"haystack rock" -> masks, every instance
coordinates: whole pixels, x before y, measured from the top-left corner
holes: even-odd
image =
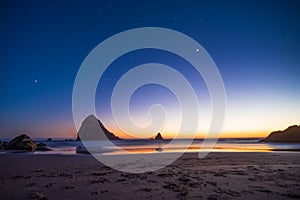
[[[120,138],[116,136],[105,128],[101,121],[97,119],[94,115],[90,115],[83,121],[81,126],[78,132],[77,137],[77,141],[80,141],[81,139],[88,140],[92,140],[96,141],[103,140],[107,140],[107,138],[110,140],[120,140]],[[105,134],[101,134],[102,131]]]
[[[286,143],[300,143],[300,126],[294,125],[289,127],[283,131],[276,131],[269,134],[269,136],[262,140],[260,141],[263,142],[269,142]]]
[[[163,138],[161,134],[162,133],[158,133],[155,138],[155,140],[163,140]]]
[[[5,149],[10,150],[22,150],[35,151],[37,149],[37,145],[35,143],[30,137],[25,134],[23,134],[16,137],[7,143]]]

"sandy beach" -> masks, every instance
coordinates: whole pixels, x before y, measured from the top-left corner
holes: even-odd
[[[174,163],[158,171],[139,174],[133,174],[120,172],[105,166],[89,155],[33,155],[20,153],[16,154],[0,154],[0,162],[2,166],[0,170],[0,199],[211,199],[300,199],[300,164],[299,153],[228,153],[219,152],[211,153],[204,159],[198,159],[196,153],[187,153]]]

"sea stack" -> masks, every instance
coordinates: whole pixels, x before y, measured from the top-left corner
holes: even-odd
[[[77,135],[77,141],[80,141],[81,139],[88,140],[94,140],[94,141],[110,139],[108,140],[120,140],[120,138],[116,136],[105,128],[101,121],[97,119],[94,115],[89,115],[82,123]],[[104,135],[100,133],[103,132],[104,134]]]
[[[161,134],[162,133],[158,133],[155,137],[155,140],[164,140]]]
[[[268,142],[285,143],[300,143],[300,126],[294,125],[289,127],[283,131],[276,131],[269,134],[265,139],[261,140],[261,142]]]

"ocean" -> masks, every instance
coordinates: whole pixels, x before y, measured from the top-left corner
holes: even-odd
[[[93,153],[108,154],[127,154],[156,153],[185,152],[199,152],[200,150],[207,151],[212,147],[211,145],[215,140],[206,139],[207,144],[202,147],[203,139],[195,139],[190,146],[189,144],[189,140],[180,139],[182,140],[165,140],[161,141],[151,140],[122,140],[114,141],[114,145],[112,145],[108,142],[104,141],[92,142],[88,143],[92,146]],[[289,143],[272,143],[258,142],[262,139],[245,138],[247,139],[219,139],[213,147],[212,152],[274,152],[278,151],[283,152],[300,152],[300,143],[293,144]],[[44,151],[28,152],[34,154],[76,154],[76,147],[83,146],[82,142],[73,140],[61,139],[53,139],[52,141],[48,141],[42,138],[37,138],[39,139],[34,139],[37,143],[44,142],[51,151]],[[7,151],[3,151],[0,153],[7,153]]]

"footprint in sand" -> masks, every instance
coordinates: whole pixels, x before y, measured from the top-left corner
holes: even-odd
[[[43,194],[39,192],[32,192],[28,195],[29,199],[40,200],[47,200],[48,198]]]

